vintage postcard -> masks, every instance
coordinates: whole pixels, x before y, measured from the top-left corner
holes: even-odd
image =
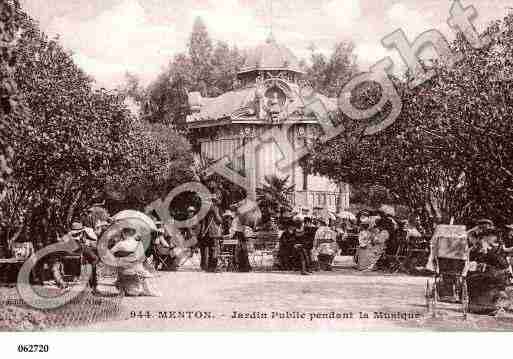
[[[0,332],[240,331],[511,331],[513,327],[513,11],[510,0],[437,0],[300,0],[0,0]],[[19,344],[17,352],[48,352],[48,345]]]

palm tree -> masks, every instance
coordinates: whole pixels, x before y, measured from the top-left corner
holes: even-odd
[[[215,161],[201,155],[197,154],[193,154],[193,162],[191,166],[191,170],[192,170],[194,178],[199,182],[205,184],[212,173],[208,170]]]
[[[294,185],[288,185],[290,175],[283,178],[281,178],[275,175],[269,175],[264,177],[264,182],[261,187],[256,189],[257,198],[257,202],[262,212],[262,220],[271,226],[271,229],[277,229],[275,222],[277,216],[281,216],[283,212],[292,210],[292,205],[290,199],[294,191]]]

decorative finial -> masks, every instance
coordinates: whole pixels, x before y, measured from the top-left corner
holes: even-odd
[[[269,43],[274,42],[273,29],[273,0],[270,0],[270,11],[269,30],[269,35],[267,39],[268,44]]]

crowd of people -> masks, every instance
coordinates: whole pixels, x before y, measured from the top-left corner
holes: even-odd
[[[118,261],[116,287],[127,295],[159,295],[150,284],[153,272],[148,269],[151,263],[156,270],[165,269],[176,270],[187,259],[198,253],[200,257],[200,270],[207,272],[219,272],[221,264],[228,254],[233,271],[246,272],[251,271],[250,253],[254,244],[256,235],[242,220],[236,208],[223,208],[221,195],[214,189],[210,208],[206,216],[197,224],[188,228],[182,228],[180,233],[170,234],[157,217],[149,218],[154,226],[148,243],[142,240],[136,228],[123,228],[108,245],[110,252]],[[355,268],[364,272],[385,269],[391,265],[389,258],[399,253],[399,248],[404,247],[412,228],[407,220],[399,221],[385,206],[375,211],[362,210],[353,218],[333,218],[326,215],[309,216],[299,213],[286,213],[281,216],[279,238],[275,252],[274,269],[286,271],[297,271],[303,275],[310,275],[317,271],[331,271],[337,255],[350,253],[354,258]],[[475,227],[467,231],[469,251],[469,267],[467,278],[470,300],[474,303],[495,303],[506,286],[510,284],[512,279],[513,225],[507,225],[498,229],[491,220],[483,219],[477,222]],[[93,293],[98,293],[98,274],[96,268],[100,260],[96,243],[112,228],[114,220],[103,210],[96,206],[80,221],[74,221],[68,233],[58,239],[62,242],[73,241],[78,242],[81,261],[91,265],[92,271],[89,283]],[[64,259],[70,253],[54,253],[49,260],[50,272],[57,286],[64,288],[68,285],[64,278]],[[188,206],[186,219],[192,219],[198,214],[199,208]],[[80,268],[66,270],[76,277],[80,276]],[[161,261],[156,260],[160,255],[166,258]]]
[[[67,263],[67,258],[72,257],[70,253],[62,252],[54,253],[49,260],[50,273],[56,285],[61,288],[67,287],[68,283],[63,276],[65,272],[71,274],[73,283],[80,274],[80,267],[83,262],[92,266],[92,271],[89,281],[93,294],[99,293],[97,267],[100,260],[97,245],[99,239],[105,235],[109,235],[108,249],[116,260],[116,287],[126,295],[134,296],[141,295],[159,295],[150,284],[152,276],[149,268],[175,270],[188,258],[192,257],[194,253],[200,253],[200,269],[207,272],[219,272],[223,245],[228,241],[233,244],[231,253],[233,266],[238,272],[251,272],[249,257],[249,242],[254,233],[242,225],[236,211],[230,209],[222,210],[220,192],[216,190],[216,185],[212,184],[211,206],[205,218],[192,227],[182,228],[179,232],[169,233],[166,227],[154,213],[145,217],[156,227],[150,230],[150,235],[145,241],[138,231],[137,226],[131,227],[124,223],[122,228],[117,229],[119,233],[108,233],[116,219],[109,216],[105,209],[98,205],[91,207],[81,220],[75,220],[71,225],[69,232],[58,238],[59,243],[73,241],[79,245],[75,253],[80,255],[80,262]],[[199,209],[190,205],[187,209],[187,219],[191,219],[197,215]]]
[[[195,252],[200,255],[200,269],[206,272],[219,272],[223,251],[230,247],[228,254],[233,271],[248,272],[252,270],[249,258],[250,247],[254,244],[255,232],[243,224],[236,210],[222,210],[220,194],[212,196],[210,209],[204,219],[196,225],[181,229],[181,233],[171,235],[156,216],[151,218],[156,228],[152,233],[150,243],[142,243],[138,238],[136,228],[124,228],[119,234],[116,241],[109,244],[110,250],[116,258],[123,258],[125,264],[118,269],[118,286],[120,290],[125,290],[125,294],[142,293],[148,295],[154,292],[146,284],[151,275],[142,263],[151,259],[156,270],[165,269],[176,270],[186,258],[191,258]],[[311,217],[292,214],[282,216],[280,225],[283,230],[280,236],[275,267],[279,270],[297,270],[304,275],[308,275],[317,270],[331,271],[334,257],[346,246],[351,224],[349,220],[335,222],[324,216]],[[375,269],[388,244],[392,243],[393,229],[392,219],[380,212],[372,213],[361,211],[351,227],[359,229],[357,249],[355,258],[359,269],[367,271]],[[97,293],[98,280],[96,267],[100,260],[96,246],[97,241],[108,229],[113,220],[106,213],[99,216],[91,213],[86,216],[87,227],[79,221],[72,222],[70,232],[58,239],[62,242],[73,240],[80,244],[79,252],[83,261],[92,266],[92,274],[89,281],[93,293]],[[65,253],[55,253],[51,259],[51,272],[57,286],[64,288],[67,284],[63,277]],[[190,205],[187,209],[187,219],[191,219],[197,215],[198,209]],[[76,278],[80,273],[80,268],[67,268]],[[138,257],[134,255],[142,250],[144,255]],[[166,260],[160,261],[156,258],[164,256]]]
[[[384,257],[387,252],[393,253],[397,252],[397,241],[406,237],[405,223],[399,223],[383,210],[373,212],[360,211],[354,220],[348,219],[333,219],[327,216],[317,216],[285,215],[281,223],[283,230],[279,243],[278,260],[277,268],[285,270],[298,269],[302,275],[310,275],[314,270],[330,271],[336,255],[355,251],[354,259],[359,270],[366,271],[372,271],[380,268],[380,263],[384,263]],[[351,241],[355,236],[358,241]]]

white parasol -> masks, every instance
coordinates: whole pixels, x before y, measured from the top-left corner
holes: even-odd
[[[389,216],[395,216],[396,214],[394,207],[393,207],[389,205],[384,204],[379,208],[379,212],[380,211]]]
[[[345,220],[356,221],[356,216],[352,213],[348,211],[342,211],[338,213],[337,212],[336,216],[341,219]]]
[[[422,234],[415,228],[407,228],[408,236],[418,238],[422,237]]]
[[[111,217],[115,221],[127,220],[134,223],[137,229],[138,228],[143,225],[143,224],[147,226],[150,231],[158,231],[155,222],[147,215],[141,212],[134,210],[124,210]]]

